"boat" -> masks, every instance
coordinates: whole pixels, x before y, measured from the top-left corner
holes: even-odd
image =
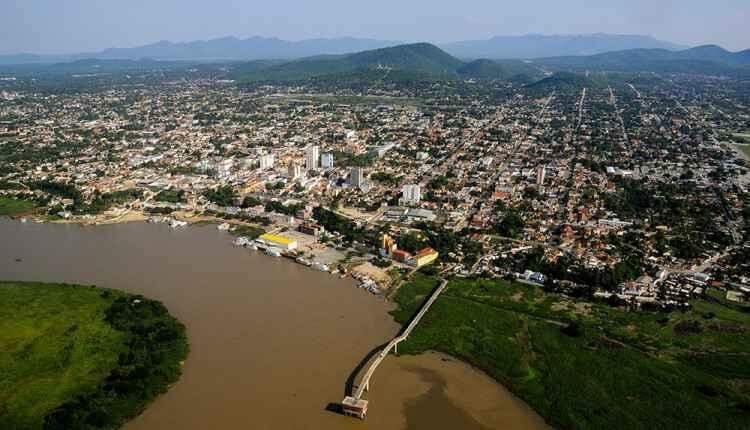
[[[178,220],[172,220],[169,225],[170,225],[171,228],[181,228],[187,226],[187,222]]]
[[[243,247],[247,247],[252,243],[251,240],[246,237],[242,236],[240,237],[239,237],[233,242],[234,246]]]
[[[311,262],[303,257],[298,257],[294,260],[298,263],[309,267],[313,264]]]
[[[219,225],[218,224],[217,229],[220,231],[226,231],[230,230],[231,226],[229,223],[223,223]]]
[[[329,267],[326,265],[318,262],[314,262],[311,267],[317,270],[326,272],[329,271]]]
[[[268,248],[265,253],[266,253],[266,255],[274,257],[281,257],[281,253],[277,250],[272,248]]]

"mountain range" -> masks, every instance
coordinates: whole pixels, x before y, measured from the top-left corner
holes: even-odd
[[[166,41],[130,48],[112,48],[97,52],[68,55],[50,55],[20,54],[0,56],[0,64],[29,64],[50,63],[88,59],[128,59],[132,60],[143,59],[197,61],[294,59],[322,55],[339,55],[395,46],[404,42],[396,41],[354,38],[314,39],[298,41],[288,41],[275,38],[252,37],[245,39],[226,37],[212,40],[175,43]],[[453,56],[464,59],[512,59],[595,54],[626,49],[659,49],[676,50],[684,47],[645,36],[630,35],[591,34],[587,35],[559,36],[549,35],[500,36],[489,39],[447,43],[438,46]]]
[[[618,35],[598,33],[582,35],[536,35],[512,36],[497,36],[487,40],[476,40],[450,43],[441,45],[444,50],[460,58],[475,59],[481,58],[498,59],[527,59],[562,56],[585,56],[608,52],[635,49],[654,49],[681,50],[687,47],[641,35]]]
[[[702,46],[678,51],[659,49],[633,49],[586,56],[573,56],[542,58],[531,60],[496,60],[482,59],[465,62],[453,56],[436,46],[428,43],[416,43],[336,56],[319,56],[272,64],[262,67],[255,62],[245,63],[244,69],[234,76],[244,81],[276,80],[299,80],[352,73],[364,70],[380,70],[380,74],[373,72],[372,76],[388,76],[395,71],[430,78],[499,79],[526,76],[527,80],[540,79],[551,73],[573,71],[635,72],[693,73],[711,75],[739,76],[744,77],[750,73],[750,50],[733,53],[713,45]]]
[[[494,60],[488,59],[462,60],[434,45],[425,42],[369,49],[349,54],[318,55],[296,59],[271,59],[244,61],[225,61],[207,62],[203,67],[194,62],[142,59],[102,59],[90,58],[51,64],[31,64],[3,67],[5,71],[57,73],[94,73],[133,70],[156,70],[208,68],[225,77],[243,82],[265,82],[317,80],[337,81],[364,84],[387,79],[391,81],[450,79],[476,80],[491,79],[508,80],[525,84],[538,82],[538,87],[572,87],[586,86],[581,80],[582,72],[632,72],[687,73],[750,79],[750,50],[732,53],[714,44],[676,51],[664,49],[633,49],[582,56],[562,56],[522,60]],[[378,42],[358,40],[351,43],[369,44]]]
[[[571,56],[555,57],[533,60],[533,63],[539,64],[552,69],[580,71],[584,70],[630,72],[645,71],[667,73],[691,73],[713,75],[740,75],[747,76],[750,65],[750,49],[738,52],[731,52],[715,45],[706,45],[678,51],[673,51],[662,49],[635,49],[603,53],[589,56]]]

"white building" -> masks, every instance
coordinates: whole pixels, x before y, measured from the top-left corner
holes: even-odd
[[[421,200],[421,187],[418,185],[404,185],[402,189],[402,196],[400,204],[404,205],[408,205],[419,204]]]
[[[299,164],[295,162],[291,162],[288,167],[288,176],[291,180],[295,180],[301,178],[303,174],[302,169],[302,168]]]
[[[361,188],[364,184],[365,181],[364,176],[364,172],[362,168],[358,167],[353,167],[350,171],[349,182],[352,186]]]
[[[334,155],[331,153],[325,153],[321,155],[321,167],[324,169],[329,169],[334,167]]]
[[[545,166],[541,166],[537,168],[537,178],[536,182],[537,186],[543,186],[544,184],[546,173],[546,168]]]
[[[272,154],[268,154],[266,155],[262,155],[259,160],[260,165],[260,169],[264,169],[262,170],[273,168],[275,160],[275,156]]]
[[[376,148],[376,152],[379,159],[386,155],[387,151],[388,152],[396,146],[396,144],[391,142],[383,145]]]
[[[306,162],[306,170],[314,170],[318,169],[319,163],[319,147],[315,145],[311,145],[306,148],[305,160]]]

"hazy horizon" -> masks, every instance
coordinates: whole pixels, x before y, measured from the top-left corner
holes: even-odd
[[[682,45],[716,44],[733,51],[750,48],[750,31],[746,31],[746,22],[750,21],[750,5],[740,0],[725,0],[711,3],[689,0],[680,2],[669,0],[655,4],[642,0],[612,0],[608,1],[572,0],[564,3],[539,1],[503,5],[481,0],[466,0],[458,4],[436,4],[423,0],[416,0],[409,3],[387,0],[374,4],[359,5],[339,0],[322,0],[312,4],[289,0],[278,0],[272,4],[234,0],[214,0],[210,4],[193,0],[163,0],[157,4],[144,0],[132,0],[124,4],[108,4],[104,6],[93,0],[67,0],[63,2],[48,0],[11,0],[0,18],[0,24],[7,34],[0,41],[0,54],[26,53],[47,54],[66,54],[97,51],[113,47],[134,47],[161,41],[184,42],[234,36],[242,39],[255,36],[295,40],[348,37],[411,42],[423,41],[437,43],[532,34],[555,35],[573,35],[597,33],[643,35]]]

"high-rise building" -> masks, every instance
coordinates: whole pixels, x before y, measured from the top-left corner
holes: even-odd
[[[269,154],[265,155],[262,155],[259,160],[260,164],[260,169],[266,169],[273,168],[275,160],[275,158],[273,154]]]
[[[359,167],[354,167],[350,171],[349,180],[350,186],[362,188],[365,182],[364,175],[364,170]]]
[[[421,189],[420,185],[404,185],[402,188],[402,197],[400,203],[405,205],[416,204],[420,203],[421,199]]]
[[[316,170],[319,165],[319,147],[315,145],[311,145],[306,148],[305,160],[306,162],[306,170]]]
[[[536,182],[537,186],[543,186],[544,184],[546,172],[546,167],[544,166],[539,166],[537,169],[537,178]]]
[[[291,162],[288,167],[288,176],[291,180],[295,180],[301,177],[303,173],[302,168],[299,164],[295,162]]]
[[[321,167],[324,169],[329,169],[334,167],[334,155],[331,153],[325,153],[321,155]]]

